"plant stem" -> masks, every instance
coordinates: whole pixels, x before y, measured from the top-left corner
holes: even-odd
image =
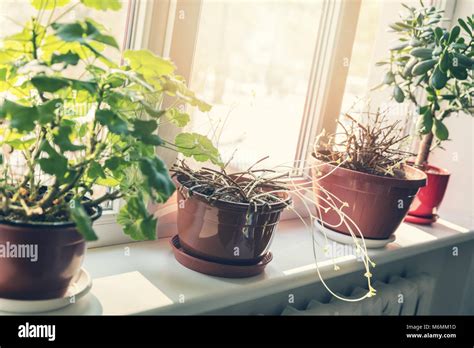
[[[434,137],[432,132],[429,133],[423,136],[415,162],[415,166],[423,168],[422,167],[427,163],[431,147],[433,141],[433,137]]]

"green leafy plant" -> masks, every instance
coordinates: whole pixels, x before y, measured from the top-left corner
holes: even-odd
[[[175,74],[176,68],[172,62],[145,50],[123,52],[124,63],[116,62],[108,58],[105,49],[119,50],[119,46],[104,26],[89,18],[68,22],[61,21],[75,6],[84,6],[103,11],[114,11],[120,9],[120,1],[80,0],[32,0],[32,4],[39,13],[24,25],[21,32],[3,39],[0,51],[0,92],[3,100],[0,106],[0,140],[3,150],[0,178],[0,218],[5,221],[42,222],[74,221],[82,234],[89,240],[96,239],[90,217],[100,204],[123,198],[125,202],[118,215],[118,221],[123,227],[125,233],[136,239],[154,239],[157,220],[147,210],[147,202],[164,202],[176,191],[166,166],[156,154],[156,146],[171,148],[199,161],[211,160],[214,164],[221,164],[217,150],[206,137],[193,133],[181,133],[173,143],[162,138],[155,133],[163,119],[183,128],[189,121],[191,116],[182,111],[184,105],[194,106],[205,112],[212,107],[199,99],[187,88],[183,78]],[[172,100],[168,108],[161,107],[165,95]],[[15,159],[23,161],[24,168],[18,173]],[[109,188],[99,193],[94,191],[100,186]]]
[[[441,26],[443,11],[432,7],[427,7],[420,1],[422,7],[416,8],[403,4],[408,13],[398,21],[389,26],[398,35],[398,43],[390,49],[390,57],[386,60],[376,63],[388,67],[382,85],[390,86],[393,90],[393,98],[400,103],[408,100],[416,106],[418,114],[417,129],[422,138],[415,165],[422,166],[427,162],[434,138],[438,146],[442,141],[449,140],[449,132],[444,122],[446,117],[454,113],[463,112],[472,115],[474,110],[473,102],[474,90],[473,74],[474,64],[474,15],[458,20],[458,24],[447,30]],[[421,88],[427,94],[421,98],[415,92]]]

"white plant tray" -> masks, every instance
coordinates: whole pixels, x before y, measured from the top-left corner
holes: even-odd
[[[318,230],[321,234],[325,234],[328,238],[339,243],[349,245],[353,245],[355,244],[352,236],[341,233],[334,231],[327,227],[321,225],[319,221],[315,220],[315,224]],[[372,239],[364,238],[367,249],[383,248],[389,243],[393,242],[396,238],[393,233],[388,239]],[[359,241],[363,240],[359,237],[357,237]]]
[[[67,306],[78,301],[81,298],[89,292],[92,286],[92,279],[86,270],[81,269],[79,274],[75,280],[70,285],[66,293],[63,297],[59,298],[43,300],[21,300],[0,298],[0,311],[21,314],[28,314],[41,313],[56,310]]]

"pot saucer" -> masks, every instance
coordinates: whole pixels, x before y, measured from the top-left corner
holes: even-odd
[[[405,218],[404,217],[404,222],[415,223],[413,224],[429,225],[437,221],[438,219],[438,215],[434,214],[430,216],[426,216],[424,217],[413,215],[407,214]]]
[[[334,231],[327,227],[323,226],[316,220],[315,224],[319,232],[322,234],[324,233],[328,238],[336,242],[343,244],[351,245],[355,244],[352,236],[348,235],[335,231]],[[364,238],[365,244],[368,249],[382,248],[395,240],[395,236],[393,233],[389,238],[385,239],[374,239]],[[359,241],[363,240],[359,237],[357,237]]]
[[[232,265],[213,262],[195,257],[188,254],[183,250],[180,244],[178,235],[176,235],[171,238],[170,243],[172,245],[174,254],[177,261],[185,267],[198,272],[217,277],[232,278],[243,278],[255,276],[263,272],[266,266],[274,258],[271,252],[267,253],[260,262],[254,265]]]
[[[87,294],[90,290],[92,286],[92,279],[86,270],[81,269],[79,275],[71,283],[65,295],[59,298],[40,300],[21,300],[0,298],[0,311],[21,314],[30,314],[47,312],[63,308],[75,302]]]

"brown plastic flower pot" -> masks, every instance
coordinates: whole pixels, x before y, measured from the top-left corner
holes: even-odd
[[[58,298],[64,296],[72,280],[79,274],[85,253],[85,241],[81,234],[77,231],[73,223],[20,223],[1,221],[0,226],[0,269],[0,298],[23,300],[38,300]],[[91,217],[95,220],[102,214],[100,209]],[[15,247],[17,251],[16,256],[12,253]],[[17,252],[22,248],[23,252]]]
[[[218,200],[210,204],[206,196],[197,192],[190,192],[185,186],[181,184],[183,177],[178,176],[178,213],[177,224],[180,243],[185,252],[193,256],[210,261],[238,265],[253,265],[259,263],[268,252],[277,225],[282,211],[291,201],[288,193],[281,193],[282,202],[275,203],[268,206],[258,206],[256,210],[248,204]]]
[[[364,238],[377,239],[387,239],[393,234],[403,220],[418,190],[426,184],[426,174],[422,171],[406,165],[403,167],[407,179],[377,176],[339,167],[314,159],[315,167],[313,171],[313,187],[319,207],[317,217],[330,229],[350,236],[350,231],[347,225],[341,222],[341,218],[336,209],[329,209],[328,203],[323,201],[332,198],[333,204],[344,212],[359,228]],[[353,224],[348,224],[356,236],[359,235]],[[338,197],[339,201],[330,195]],[[330,194],[323,191],[327,190]],[[347,206],[343,207],[346,202]]]

